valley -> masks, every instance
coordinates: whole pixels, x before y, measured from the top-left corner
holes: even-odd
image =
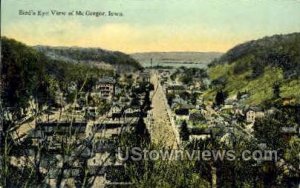
[[[11,148],[3,157],[7,169],[6,175],[19,182],[17,174],[22,174],[32,186],[40,185],[59,186],[63,185],[96,187],[101,186],[141,185],[147,182],[160,179],[171,185],[167,174],[173,174],[179,179],[184,177],[197,177],[197,184],[215,187],[229,185],[234,187],[241,185],[254,186],[253,180],[262,185],[269,185],[262,176],[271,172],[261,170],[267,167],[281,172],[270,183],[275,184],[276,178],[282,178],[293,183],[298,175],[296,156],[299,147],[288,147],[299,143],[300,102],[298,60],[300,54],[292,50],[300,48],[299,43],[293,43],[294,39],[300,37],[299,32],[289,35],[268,37],[237,46],[223,54],[208,55],[203,53],[179,54],[152,53],[134,55],[135,59],[148,58],[152,66],[148,66],[121,52],[113,52],[100,49],[37,46],[33,48],[12,39],[3,38],[4,57],[3,72],[4,101],[2,135],[1,140],[5,141],[2,148]],[[200,54],[206,56],[205,63],[196,62],[194,57]],[[164,152],[178,152],[166,158],[160,158]],[[34,177],[22,170],[35,168]],[[286,46],[287,50],[275,49],[277,45]],[[204,65],[199,67],[187,66],[192,59],[194,65]],[[254,49],[266,50],[263,56]],[[200,152],[196,159],[192,161],[195,151]],[[180,59],[182,66],[173,66]],[[280,150],[285,155],[278,155],[279,148],[285,148]],[[281,165],[289,170],[280,171]],[[23,74],[13,74],[20,69]],[[264,153],[271,154],[267,159]],[[174,58],[166,57],[174,54]],[[127,149],[133,149],[131,154]],[[7,184],[13,184],[10,179]],[[286,185],[283,180],[280,185]],[[25,161],[32,160],[32,164]],[[137,173],[142,176],[138,178]]]

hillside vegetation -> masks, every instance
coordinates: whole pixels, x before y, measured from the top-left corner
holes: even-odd
[[[141,68],[141,66],[136,60],[132,58],[128,55],[121,52],[104,50],[100,48],[92,48],[70,47],[60,47],[40,46],[35,46],[34,48],[39,51],[42,52],[52,59],[57,60],[62,60],[68,62],[76,63],[80,62],[94,64],[92,65],[97,65],[102,68],[108,67],[104,65],[109,65],[121,72],[136,70]]]
[[[2,67],[1,74],[2,96],[1,96],[3,107],[5,108],[9,107],[14,113],[18,114],[20,110],[28,107],[30,97],[34,97],[40,104],[53,103],[55,100],[56,93],[60,91],[64,93],[66,96],[70,94],[69,88],[75,86],[77,90],[84,86],[81,90],[86,91],[90,90],[92,85],[96,82],[99,77],[105,75],[112,75],[113,71],[104,70],[85,64],[79,63],[77,64],[67,63],[63,61],[55,60],[50,59],[42,53],[24,44],[14,40],[3,37],[1,38],[2,46]]]
[[[228,52],[210,64],[208,69],[209,75],[212,80],[213,86],[205,95],[207,99],[212,100],[216,92],[220,90],[227,92],[229,97],[235,95],[239,92],[246,92],[250,94],[250,96],[245,102],[252,105],[258,105],[264,102],[273,102],[277,100],[284,100],[288,99],[294,103],[299,103],[300,101],[300,33],[292,33],[294,34],[282,35],[275,35],[271,37],[267,37],[257,40],[244,43],[237,46],[228,51]],[[279,87],[279,92],[280,98],[274,98],[274,88],[275,86]]]

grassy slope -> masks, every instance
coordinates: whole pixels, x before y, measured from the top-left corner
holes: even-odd
[[[300,103],[300,50],[300,33],[291,33],[293,34],[281,35],[276,35],[269,37],[265,37],[255,41],[250,41],[236,46],[221,57],[212,63],[208,70],[211,80],[221,80],[226,85],[222,89],[229,93],[229,97],[235,95],[240,91],[241,92],[246,91],[250,93],[250,98],[244,102],[251,105],[257,105],[267,100],[272,100],[273,94],[273,87],[275,83],[280,83],[280,94],[281,98],[290,98],[294,99],[296,103]],[[204,95],[205,101],[213,101],[216,93],[219,88],[209,89]],[[263,70],[261,74],[253,77],[253,73],[260,72],[258,71]]]
[[[280,91],[281,89],[281,97],[283,98],[288,97],[295,98],[298,103],[300,102],[300,79],[288,80],[283,79],[283,71],[279,68],[269,66],[265,67],[264,74],[253,80],[246,79],[246,76],[250,75],[251,71],[250,69],[241,74],[234,74],[233,69],[234,65],[239,62],[235,62],[231,64],[226,64],[214,66],[209,69],[209,75],[212,80],[216,79],[222,76],[227,79],[227,83],[224,89],[226,91],[229,93],[229,97],[237,94],[238,90],[239,92],[246,91],[250,92],[250,98],[246,102],[246,104],[255,105],[260,104],[260,103],[269,99],[272,99],[273,93],[272,87],[274,83],[279,81],[281,84]],[[205,99],[209,101],[213,101],[217,89],[209,89],[204,95]]]

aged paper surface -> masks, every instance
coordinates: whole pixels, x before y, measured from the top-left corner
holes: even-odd
[[[1,160],[0,187],[189,187],[299,187],[300,141],[300,0],[292,0],[144,0],[38,0],[6,0],[1,2],[1,113],[0,140]]]

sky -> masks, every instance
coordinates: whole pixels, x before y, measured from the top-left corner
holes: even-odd
[[[211,51],[224,52],[238,44],[250,40],[256,39],[275,34],[283,34],[295,32],[300,32],[300,0],[150,0],[35,0],[3,0],[1,4],[1,35],[12,38],[30,45],[98,47],[110,50],[116,50],[128,53],[158,51],[197,51],[206,52]],[[85,16],[51,16],[51,10],[64,11],[68,13],[74,11],[82,11]],[[38,11],[49,12],[48,16],[19,15],[20,10],[25,11]],[[84,14],[88,12],[105,12],[106,16],[89,16]],[[108,11],[122,13],[124,16],[107,16]]]

